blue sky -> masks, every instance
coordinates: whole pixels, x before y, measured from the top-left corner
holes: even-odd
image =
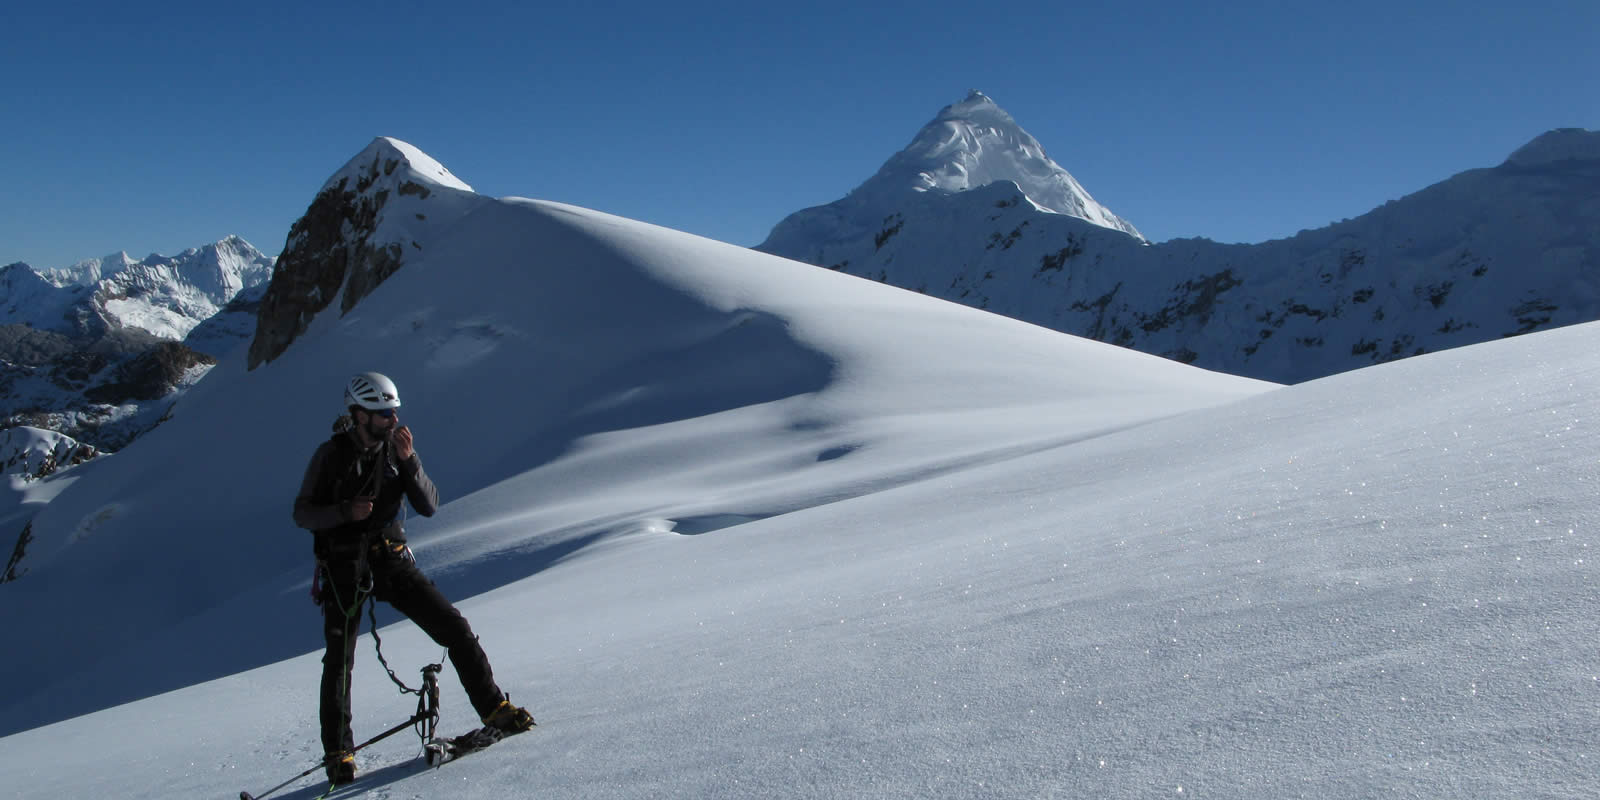
[[[1000,104],[1100,201],[1156,241],[1185,236],[1258,242],[1354,216],[1467,169],[1493,166],[1538,134],[1556,127],[1600,128],[1600,2],[1541,0],[1519,4],[1439,2],[1073,4],[1060,2],[910,3],[587,2],[554,9],[523,3],[290,2],[275,3],[34,4],[9,11],[0,32],[0,156],[7,187],[0,204],[0,261],[55,267],[115,252],[171,254],[236,233],[273,255],[325,179],[379,134],[416,144],[483,194],[525,196],[577,204],[744,245],[756,244],[789,212],[838,199],[870,176],[944,106],[979,88]]]

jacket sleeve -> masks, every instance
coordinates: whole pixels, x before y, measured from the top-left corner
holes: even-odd
[[[294,504],[293,517],[297,526],[315,531],[334,528],[348,521],[342,504],[317,504],[315,499],[318,486],[322,483],[328,451],[331,446],[325,442],[315,452],[308,466]]]
[[[437,510],[439,501],[437,488],[422,468],[420,456],[414,451],[409,458],[397,464],[406,495],[413,509],[419,514],[425,517],[432,517]]]

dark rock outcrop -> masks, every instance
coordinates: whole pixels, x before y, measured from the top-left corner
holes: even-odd
[[[331,178],[290,231],[274,275],[261,302],[255,334],[248,353],[249,370],[278,358],[309,326],[313,319],[339,299],[339,314],[347,313],[422,249],[411,233],[414,225],[463,213],[476,195],[437,164],[408,145],[381,137]]]
[[[163,341],[118,365],[111,379],[84,391],[84,396],[94,403],[113,404],[130,400],[141,401],[154,400],[170,392],[182,379],[189,370],[197,366],[215,366],[216,358],[193,350],[179,342]]]

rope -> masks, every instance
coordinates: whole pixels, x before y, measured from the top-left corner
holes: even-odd
[[[340,595],[337,582],[330,571],[327,582],[335,604],[345,617],[342,633],[341,647],[346,653],[344,667],[340,674],[340,693],[341,711],[344,717],[349,718],[351,711],[351,696],[349,678],[353,663],[353,647],[349,642],[353,621],[358,619],[361,607],[370,599],[373,586],[373,578],[363,549],[357,564],[357,585],[353,604],[347,607]],[[328,570],[326,563],[321,563],[318,570]],[[359,621],[355,622],[354,628],[359,634]]]
[[[399,679],[397,675],[387,662],[381,650],[381,638],[378,633],[378,628],[375,613],[375,602],[366,604],[371,627],[371,632],[375,645],[375,650],[378,660],[388,674],[390,679],[400,690],[404,694],[414,694],[420,696],[424,693],[422,689],[412,689]],[[431,667],[440,668],[441,664],[432,664]]]
[[[424,746],[434,738],[439,714],[439,690],[437,684],[437,675],[441,670],[445,653],[441,653],[440,662],[428,664],[422,668],[423,679],[421,688],[413,689],[405,684],[390,666],[382,652],[375,611],[375,597],[369,596],[366,602],[376,656],[391,680],[403,694],[414,694],[418,696],[416,716],[417,722],[413,727]]]

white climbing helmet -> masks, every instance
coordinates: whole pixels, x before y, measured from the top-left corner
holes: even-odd
[[[388,377],[376,372],[364,372],[354,376],[349,380],[344,393],[345,406],[358,406],[365,409],[373,410],[392,409],[400,407],[401,403],[396,386]]]

